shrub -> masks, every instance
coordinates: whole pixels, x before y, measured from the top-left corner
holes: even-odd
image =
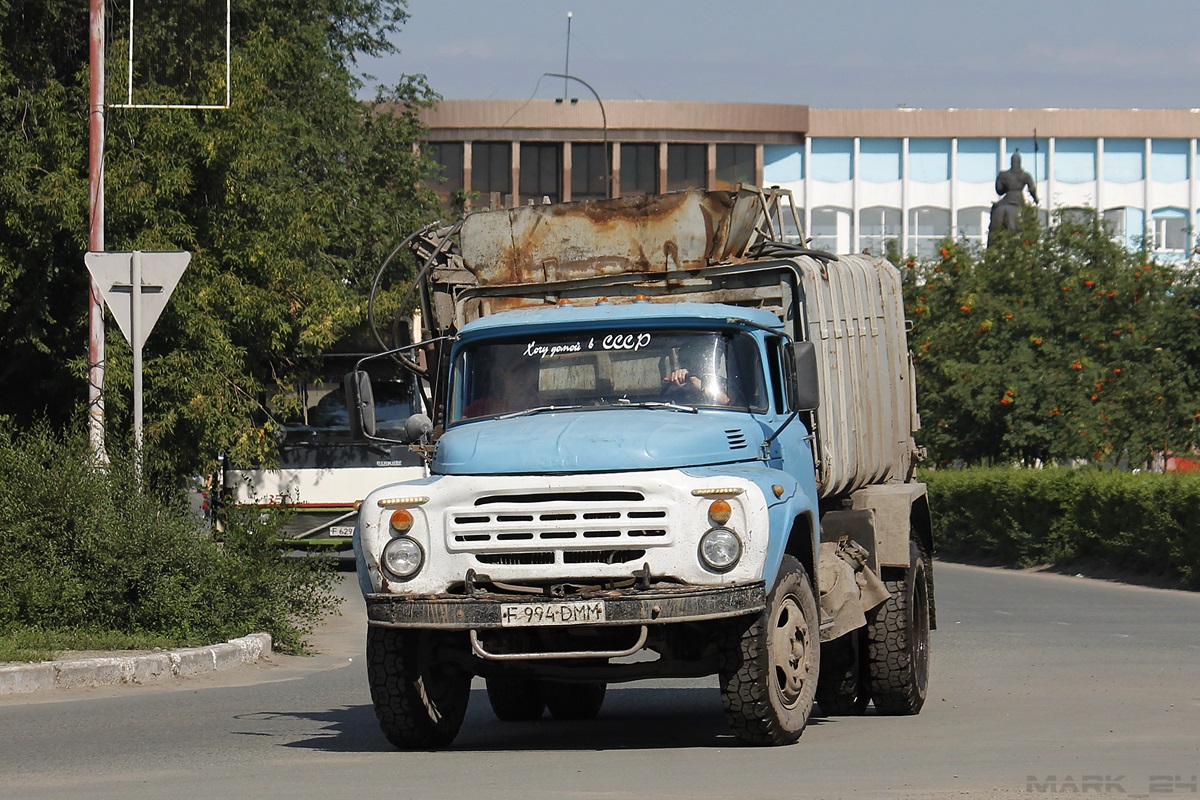
[[[1180,474],[1138,474],[1090,469],[1050,469],[974,468],[959,470],[932,470],[921,473],[929,487],[937,548],[945,555],[1014,566],[1100,564],[1132,573],[1156,576],[1185,587],[1200,588],[1200,532],[1196,525],[1196,509],[1200,507],[1200,479]]]
[[[112,633],[184,645],[209,644],[261,630],[271,634],[278,649],[296,652],[304,649],[304,638],[334,604],[332,568],[312,560],[290,560],[272,543],[277,522],[235,515],[220,542],[180,499],[138,488],[128,454],[113,453],[106,468],[94,468],[87,438],[81,431],[59,434],[42,423],[26,431],[0,430],[0,462],[5,464],[7,481],[0,483],[0,584],[0,635],[33,630],[53,633],[58,640]]]

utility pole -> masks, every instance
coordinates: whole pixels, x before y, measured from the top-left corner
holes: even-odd
[[[613,198],[612,171],[612,160],[609,146],[607,118],[605,109],[602,100],[594,88],[582,79],[567,73],[543,73],[543,77],[560,77],[566,81],[575,81],[581,84],[591,92],[597,101],[602,116],[603,136],[603,145],[605,157],[605,175],[606,197]]]
[[[567,29],[566,54],[564,73],[565,76],[570,74],[569,63],[570,39],[571,35],[571,24],[573,13],[569,11],[567,15],[568,24]],[[563,101],[566,101],[569,93],[568,86],[568,79],[564,76],[564,84]]]
[[[89,35],[90,98],[89,109],[89,222],[88,251],[101,253],[105,247],[104,196],[104,181],[103,168],[105,141],[104,45],[105,40],[104,0],[90,0]],[[101,463],[106,461],[104,434],[105,423],[103,390],[104,386],[105,335],[102,295],[96,282],[93,278],[89,284],[88,328],[89,336],[88,359],[88,431],[94,457]]]

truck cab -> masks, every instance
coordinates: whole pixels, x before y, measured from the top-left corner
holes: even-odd
[[[376,488],[362,502],[353,542],[368,615],[368,676],[378,718],[387,737],[399,747],[433,747],[452,742],[463,721],[472,675],[486,678],[491,706],[500,719],[585,718],[598,714],[609,682],[717,674],[726,717],[737,738],[752,744],[782,745],[798,739],[818,698],[828,713],[860,713],[871,700],[882,713],[916,713],[924,701],[932,582],[924,487],[912,481],[912,397],[895,268],[881,260],[848,257],[840,267],[799,247],[760,258],[738,253],[687,265],[683,235],[657,245],[682,268],[642,271],[620,261],[620,253],[645,252],[644,243],[611,247],[613,215],[642,237],[653,214],[643,200],[517,211],[480,220],[473,240],[464,229],[460,252],[505,268],[502,281],[468,258],[471,285],[445,290],[447,275],[461,275],[463,263],[448,263],[432,278],[428,318],[456,321],[442,329],[437,430],[426,477]],[[539,256],[539,281],[512,258],[531,215],[548,241],[565,224],[575,251],[559,247],[552,271]],[[685,194],[653,209],[725,208],[725,225],[738,221],[734,200]],[[580,219],[595,221],[603,210],[610,262],[580,244]],[[370,418],[370,394],[352,379],[350,406]],[[571,252],[586,253],[592,261],[572,272]],[[722,226],[708,224],[709,243]]]

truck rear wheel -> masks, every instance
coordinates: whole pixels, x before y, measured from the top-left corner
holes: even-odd
[[[543,684],[543,694],[546,704],[555,720],[585,720],[594,719],[599,713],[603,704],[606,692],[606,683],[568,683],[548,681]]]
[[[489,677],[486,681],[488,699],[497,718],[503,721],[529,721],[541,718],[546,706],[540,681],[529,678]]]
[[[779,575],[767,599],[767,609],[748,623],[731,626],[732,640],[723,647],[720,675],[722,700],[728,722],[738,740],[753,745],[780,745],[794,743],[803,731],[812,710],[820,665],[820,651],[817,606],[809,577],[801,563],[787,555],[781,563]]]
[[[446,644],[447,635],[441,632],[405,630],[369,626],[367,633],[367,668],[369,685],[377,718],[386,737],[396,747],[404,749],[427,749],[450,745],[461,727],[469,699],[471,674],[437,656],[437,646]]]
[[[916,542],[910,542],[910,565],[900,578],[891,579],[885,574],[884,584],[892,596],[869,616],[867,628],[868,654],[868,690],[879,714],[912,715],[920,712],[926,697],[929,665],[930,611],[928,590],[926,557]]]
[[[865,676],[863,632],[860,628],[822,645],[820,672],[816,693],[816,700],[823,714],[831,716],[858,716],[864,713],[870,701]]]

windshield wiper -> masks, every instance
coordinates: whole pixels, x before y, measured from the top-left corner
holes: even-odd
[[[496,415],[494,419],[507,419],[549,412],[559,411],[576,410],[584,408],[584,405],[573,405],[553,406],[554,405],[530,408],[519,411]]]
[[[697,413],[697,409],[693,406],[683,405],[667,401],[632,401],[626,398],[618,398],[614,404],[600,405],[586,405],[580,404],[543,406],[497,415],[493,419],[508,419],[558,411],[597,410],[602,410],[606,408],[635,408],[664,409],[692,413]]]
[[[697,409],[693,406],[683,405],[668,401],[632,401],[625,398],[621,398],[617,400],[618,405],[639,408],[659,408],[693,413],[697,413]]]

